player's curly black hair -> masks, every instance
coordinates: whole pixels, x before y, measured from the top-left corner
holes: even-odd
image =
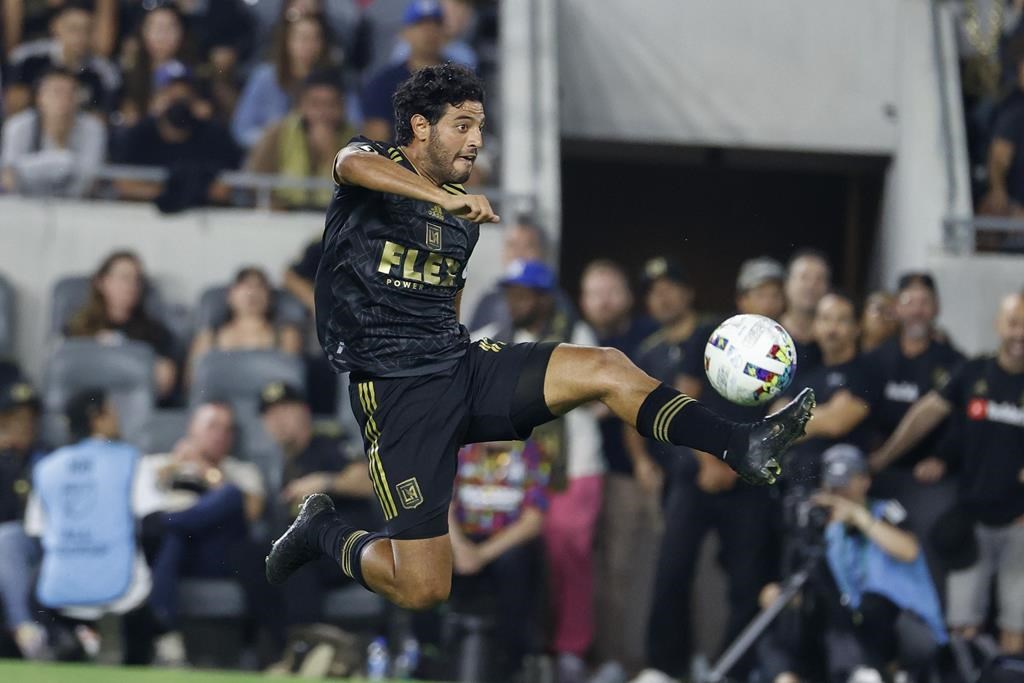
[[[463,66],[448,62],[440,65],[422,68],[401,84],[392,98],[395,117],[396,144],[403,145],[412,142],[411,116],[421,114],[433,125],[441,119],[448,105],[456,106],[468,101],[484,102],[484,86],[482,80],[471,70]]]

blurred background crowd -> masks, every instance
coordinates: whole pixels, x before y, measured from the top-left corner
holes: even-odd
[[[883,152],[811,158],[799,144],[775,157],[629,140],[584,147],[594,107],[567,120],[561,184],[517,156],[543,139],[543,111],[516,109],[502,54],[541,54],[541,10],[530,43],[519,26],[500,25],[501,3],[467,0],[2,0],[1,157],[0,276],[0,656],[167,666],[207,666],[314,675],[613,683],[721,680],[710,667],[730,643],[728,678],[764,681],[972,681],[1024,655],[1024,316],[1018,216],[1023,197],[1020,1],[907,2],[950,11],[957,93],[971,206],[998,222],[973,221],[966,253],[951,192],[949,214],[928,226],[897,202],[926,196],[910,152],[893,146],[891,170]],[[798,344],[798,372],[791,391],[811,385],[820,403],[805,439],[790,452],[778,487],[752,488],[710,455],[647,441],[598,408],[588,407],[536,431],[528,442],[475,444],[461,451],[450,520],[456,577],[451,602],[429,613],[403,613],[345,578],[331,561],[308,566],[279,590],[263,578],[263,556],[308,493],[328,491],[347,520],[367,530],[381,525],[344,377],[331,373],[313,332],[313,281],[322,255],[317,229],[332,191],[330,172],[335,152],[356,133],[384,141],[392,136],[391,93],[414,69],[449,59],[476,69],[488,83],[487,145],[468,184],[496,199],[505,222],[483,229],[462,319],[473,337],[508,342],[547,340],[617,347],[650,374],[738,421],[756,421],[773,407],[743,408],[724,401],[705,380],[703,350],[715,325],[736,312],[778,319]],[[611,2],[586,2],[589,22],[567,23],[583,5],[567,1],[561,23],[602,40],[601,55],[562,47],[566,65],[631,51],[611,49],[604,21],[625,21]],[[518,203],[516,171],[537,181],[532,202]],[[740,633],[762,608],[778,614],[748,639]],[[528,80],[544,107],[542,60]],[[631,105],[654,130],[660,107]],[[672,17],[673,3],[652,3],[652,18]],[[162,219],[122,199],[156,204]],[[940,241],[952,260],[933,257]]]

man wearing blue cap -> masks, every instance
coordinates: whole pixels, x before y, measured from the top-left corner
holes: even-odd
[[[306,499],[296,521],[273,546],[265,564],[268,581],[280,584],[300,567],[323,554],[336,560],[345,574],[404,608],[425,609],[447,598],[451,587],[452,551],[447,522],[459,447],[469,443],[526,438],[537,427],[595,400],[647,437],[700,449],[724,460],[749,482],[770,484],[778,477],[780,455],[802,433],[815,401],[809,390],[780,412],[756,423],[740,424],[722,418],[689,397],[642,372],[617,350],[546,341],[505,344],[487,339],[472,341],[458,313],[469,259],[479,238],[480,224],[500,221],[485,196],[469,194],[464,187],[483,144],[484,98],[482,81],[465,67],[445,64],[421,69],[400,86],[394,97],[396,145],[356,137],[337,155],[334,171],[336,189],[327,213],[323,256],[316,278],[315,297],[318,337],[335,371],[350,372],[353,411],[362,431],[371,479],[386,522],[380,534],[354,528],[338,516],[328,495],[315,494]]]
[[[446,40],[443,27],[444,15],[442,6],[438,0],[413,0],[408,4],[403,17],[403,29],[400,35],[408,46],[408,57],[379,71],[366,85],[362,95],[362,106],[365,119],[363,134],[371,140],[387,140],[393,137],[393,114],[391,98],[400,84],[421,68],[441,63]]]

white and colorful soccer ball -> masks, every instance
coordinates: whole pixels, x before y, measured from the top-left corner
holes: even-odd
[[[788,332],[776,321],[760,315],[740,314],[727,319],[712,333],[705,350],[705,370],[712,386],[724,397],[734,403],[750,406],[764,403],[771,400],[789,387],[797,368],[797,357],[794,343]]]

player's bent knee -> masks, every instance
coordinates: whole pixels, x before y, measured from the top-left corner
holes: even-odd
[[[594,366],[591,375],[595,381],[606,384],[616,384],[622,372],[629,370],[634,366],[624,353],[616,348],[604,347],[592,348],[592,361]]]
[[[427,581],[410,586],[405,594],[402,606],[408,609],[419,610],[429,609],[447,600],[450,594],[451,584],[450,577],[443,579]]]

